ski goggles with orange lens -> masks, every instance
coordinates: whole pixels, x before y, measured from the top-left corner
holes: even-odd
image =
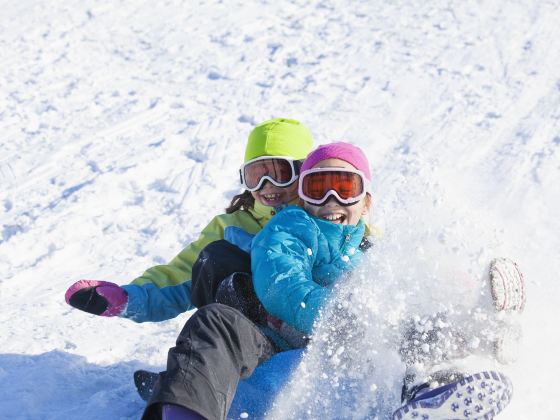
[[[243,164],[240,169],[240,178],[242,186],[246,189],[252,192],[261,189],[265,181],[269,181],[274,185],[278,187],[287,187],[297,180],[299,175],[299,170],[301,166],[301,161],[291,159],[284,156],[262,156],[251,160]]]
[[[369,191],[369,184],[363,172],[347,168],[317,168],[304,171],[300,174],[298,193],[301,199],[309,203],[316,205],[323,205],[332,195],[341,205],[351,205],[360,201]]]

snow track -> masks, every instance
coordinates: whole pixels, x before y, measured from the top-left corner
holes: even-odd
[[[526,334],[518,363],[506,368],[515,388],[512,404],[500,415],[502,419],[554,418],[549,408],[560,367],[554,352],[560,342],[555,322],[560,291],[557,280],[560,200],[556,191],[560,176],[560,50],[559,1],[440,1],[428,2],[352,0],[205,2],[170,0],[164,2],[52,1],[34,0],[4,5],[0,19],[0,344],[0,412],[14,419],[103,418],[138,419],[144,405],[133,390],[132,373],[136,368],[162,369],[169,348],[189,314],[158,324],[135,324],[126,320],[97,318],[68,308],[63,299],[65,289],[78,278],[100,278],[124,285],[148,267],[171,260],[239,190],[237,172],[251,126],[272,117],[298,118],[310,129],[317,143],[347,138],[364,148],[372,160],[374,179],[374,222],[392,238],[397,220],[410,228],[403,237],[420,240],[430,234],[450,243],[454,239],[478,256],[500,251],[517,260],[527,279],[527,307],[522,320]]]

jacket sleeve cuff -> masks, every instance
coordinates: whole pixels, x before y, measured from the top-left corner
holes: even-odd
[[[128,318],[138,322],[142,322],[146,320],[147,294],[143,291],[141,286],[133,285],[124,285],[120,287],[122,287],[128,295],[128,301],[127,305],[125,309],[119,316],[124,318]]]
[[[191,302],[191,281],[189,280],[178,285],[159,288],[153,284],[149,283],[141,285],[130,285],[122,286],[128,295],[128,303],[126,308],[120,316],[140,323],[148,321],[156,322],[170,319],[175,317],[182,313],[194,308]]]

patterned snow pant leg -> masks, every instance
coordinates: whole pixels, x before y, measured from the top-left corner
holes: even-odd
[[[273,343],[260,331],[258,327],[237,310],[222,304],[210,304],[198,310],[189,319],[178,337],[176,346],[169,350],[166,371],[161,373],[152,396],[144,413],[142,420],[161,419],[161,404],[166,403],[176,404],[190,409],[211,420],[225,419],[236,392],[239,380],[250,376],[255,368],[277,352]]]

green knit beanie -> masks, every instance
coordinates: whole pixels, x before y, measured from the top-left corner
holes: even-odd
[[[284,156],[299,160],[304,159],[311,150],[313,141],[310,133],[307,128],[298,121],[290,119],[280,118],[276,118],[264,122],[255,127],[251,132],[249,136],[246,148],[244,162],[262,156]]]

